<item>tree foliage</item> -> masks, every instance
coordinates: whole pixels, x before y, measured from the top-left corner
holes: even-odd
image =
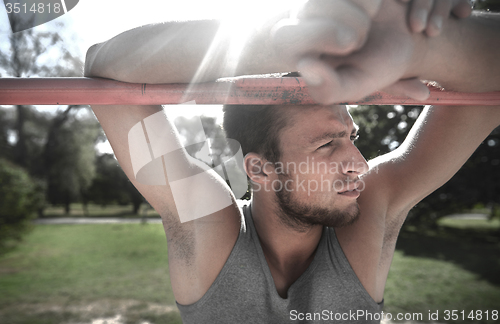
[[[399,146],[404,140],[408,132],[415,122],[422,110],[423,106],[362,106],[349,110],[354,120],[360,127],[359,133],[361,138],[356,143],[358,148],[367,160],[372,159],[380,155],[390,152]]]
[[[500,1],[498,0],[475,0],[474,7],[474,9],[479,10],[486,10],[494,12],[500,12]]]
[[[10,33],[2,47],[0,53],[0,76],[21,77],[50,77],[54,76],[63,77],[70,77],[81,76],[83,64],[78,56],[73,55],[74,49],[68,47],[61,37],[58,32],[46,31],[42,32],[35,28],[34,28],[15,33]],[[64,24],[60,24],[61,28]]]
[[[174,122],[181,138],[186,143],[197,143],[186,146],[186,150],[190,155],[203,161],[211,166],[214,164],[220,164],[220,158],[233,155],[226,140],[226,137],[224,132],[214,117],[198,116],[187,118],[182,116],[177,118],[176,118]],[[212,151],[211,158],[201,157],[199,153],[205,143],[205,139],[210,139],[210,146]],[[198,127],[201,121],[202,128]]]
[[[89,188],[95,175],[95,144],[99,135],[100,129],[92,115],[78,116],[82,114],[70,113],[70,108],[68,108],[65,113],[59,115],[53,119],[43,153],[43,158],[48,188],[48,199],[51,204],[63,204],[66,208],[68,214],[70,203],[76,201],[82,197],[83,192]]]
[[[31,28],[21,32],[9,33],[8,38],[1,48],[0,53],[0,76],[4,77],[8,76],[13,77],[49,77],[53,76],[64,77],[80,76],[83,64],[80,59],[72,54],[72,52],[63,41],[59,34],[55,32],[41,32],[36,28]],[[36,125],[39,121],[36,117],[33,107],[22,105],[15,106],[16,112],[16,119],[14,125],[14,129],[17,139],[11,150],[11,155],[14,162],[19,165],[27,168],[31,171],[29,164],[30,157],[35,155],[32,151],[34,142],[30,136],[32,135],[29,123],[35,121]],[[22,21],[12,16],[12,24],[22,24]]]
[[[21,168],[12,164],[4,159],[0,159],[0,253],[4,251],[12,241],[16,241],[21,239],[21,235],[29,228],[29,220],[34,216],[36,211],[43,205],[44,199],[39,183],[31,179],[27,172]]]
[[[8,160],[12,159],[12,147],[9,141],[9,130],[12,129],[11,121],[14,119],[9,118],[9,113],[5,110],[0,108],[0,158],[8,159]]]
[[[103,154],[97,157],[95,165],[96,167],[96,175],[91,185],[85,193],[85,199],[104,206],[106,205],[116,203],[123,205],[132,204],[134,213],[138,214],[141,205],[144,201],[144,198],[132,184],[127,177],[112,154]]]
[[[53,114],[43,113],[31,106],[18,105],[14,107],[15,112],[14,117],[5,110],[0,114],[0,145],[6,149],[3,156],[28,170],[29,174],[47,183],[47,196],[50,202],[64,204],[68,213],[70,204],[81,197],[83,193],[90,185],[94,175],[95,143],[100,130],[94,118],[84,118],[78,111],[85,106],[68,106]],[[33,28],[15,33],[10,33],[0,52],[0,72],[2,76],[19,77],[66,77],[81,76],[82,63],[79,57],[72,54],[79,52],[66,43],[57,32],[50,31],[46,32],[38,28]]]
[[[204,116],[196,116],[190,119],[183,117],[178,117],[174,122],[177,129],[182,139],[184,139],[184,143],[199,143],[186,146],[186,151],[193,157],[198,159],[211,167],[214,167],[223,165],[223,161],[228,159],[237,153],[234,146],[232,147],[228,142],[224,131],[221,126],[217,122],[216,118]],[[239,199],[249,200],[251,196],[250,185],[249,182],[246,194]],[[204,140],[205,138],[210,140],[210,152],[202,149],[205,145],[206,150],[208,144]],[[225,165],[218,171],[226,172]],[[231,182],[226,179],[226,183],[231,187]],[[201,120],[202,130],[198,126]]]

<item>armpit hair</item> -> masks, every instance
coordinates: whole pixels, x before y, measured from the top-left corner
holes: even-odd
[[[180,223],[179,218],[170,211],[167,211],[164,216],[162,212],[162,221],[166,235],[169,257],[184,261],[188,265],[190,265],[194,256],[193,222]]]

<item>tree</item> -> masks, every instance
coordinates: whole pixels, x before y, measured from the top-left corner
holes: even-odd
[[[476,0],[474,4],[474,9],[479,10],[486,10],[496,12],[500,12],[500,1],[496,0]]]
[[[91,185],[85,194],[88,200],[104,206],[108,204],[119,203],[117,204],[123,205],[132,204],[134,214],[138,214],[141,205],[144,201],[144,198],[132,184],[123,171],[112,154],[102,154],[96,158],[96,175]]]
[[[189,119],[182,116],[175,119],[174,123],[184,143],[195,143],[197,144],[186,145],[186,150],[191,156],[199,159],[211,166],[214,164],[220,164],[220,157],[231,156],[231,151],[227,143],[225,134],[220,125],[216,123],[216,118],[204,116],[195,116]],[[200,152],[205,143],[205,139],[210,139],[210,146],[212,151],[212,155],[210,159],[206,157],[201,157]],[[200,127],[200,121],[202,127]]]
[[[9,141],[9,131],[12,127],[10,122],[12,119],[8,117],[8,112],[0,108],[0,158],[8,159],[8,160],[12,159],[12,147]]]
[[[96,157],[95,145],[100,132],[100,128],[96,120],[90,113],[86,115],[71,113],[71,105],[64,112],[53,118],[43,153],[43,165],[45,170],[48,188],[48,199],[51,204],[63,204],[67,215],[70,211],[70,203],[82,198],[84,193],[91,184],[95,174],[95,155]]]
[[[361,106],[350,110],[354,120],[360,127],[360,138],[357,142],[357,146],[366,159],[372,159],[378,156],[389,152],[397,148],[403,142],[422,110],[423,106],[380,106]]]
[[[42,77],[55,76],[65,77],[74,76],[80,76],[83,64],[79,58],[72,55],[70,51],[63,46],[62,39],[58,33],[52,32],[38,32],[34,29],[29,29],[21,32],[11,33],[8,38],[8,49],[4,51],[0,51],[0,74],[4,76],[19,77],[27,77],[38,76]],[[15,163],[24,167],[28,167],[30,156],[33,156],[29,146],[31,141],[26,126],[32,116],[33,107],[18,104],[15,108],[17,114],[14,129],[17,135],[17,139],[12,151],[12,158]],[[22,24],[22,20],[17,20],[12,16],[12,25]],[[57,53],[60,55],[53,55]]]
[[[50,201],[64,203],[69,213],[69,203],[82,196],[81,192],[89,186],[92,180],[95,155],[93,148],[98,130],[94,119],[78,120],[72,112],[80,109],[85,106],[69,106],[54,116],[49,114],[39,112],[31,106],[15,106],[16,116],[12,122],[3,123],[0,114],[0,126],[3,130],[0,134],[0,145],[5,145],[8,150],[6,156],[18,165],[25,167],[31,175],[42,179],[48,183]],[[59,34],[55,32],[40,32],[35,28],[9,34],[7,45],[0,54],[0,73],[5,76],[22,77],[30,77],[34,76],[47,77],[54,76],[63,77],[80,76],[83,65],[79,57],[72,54],[79,51],[72,48],[67,48]],[[2,142],[2,134],[9,136],[9,128],[16,136],[14,144]],[[22,22],[13,20],[14,25]]]
[[[216,123],[216,118],[203,116],[196,116],[190,119],[183,117],[178,117],[174,122],[179,133],[180,137],[184,139],[184,143],[197,143],[185,146],[187,153],[210,166],[223,177],[228,185],[234,189],[237,188],[229,180],[226,165],[223,161],[226,161],[237,153],[239,146],[237,142],[226,138],[225,133],[220,125]],[[250,183],[247,183],[247,188],[246,193],[238,198],[247,200],[251,198],[250,187]],[[209,138],[210,146],[210,152],[208,149],[208,143],[204,140]],[[246,177],[243,170],[240,170],[242,178]],[[200,128],[200,120],[202,126]]]
[[[29,221],[40,207],[43,203],[43,195],[40,191],[36,182],[31,179],[26,171],[19,167],[14,165],[4,159],[0,159],[0,198],[0,229],[0,254],[13,244],[12,243],[21,239],[21,235],[29,228]]]

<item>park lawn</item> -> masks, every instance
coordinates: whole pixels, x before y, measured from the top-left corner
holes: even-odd
[[[500,323],[500,316],[496,321],[491,319],[487,321],[485,317],[486,311],[491,315],[492,310],[500,313],[500,222],[493,220],[444,218],[438,222],[439,226],[424,233],[414,231],[409,228],[403,230],[399,236],[393,261],[387,282],[385,296],[385,310],[394,313],[400,312],[404,313],[413,312],[422,313],[424,321],[428,318],[429,310],[432,314],[439,310],[439,322],[452,322],[443,320],[446,310],[465,311],[465,320],[459,320],[454,322],[467,323]],[[472,320],[467,318],[471,311],[483,311],[483,320]]]
[[[123,205],[113,204],[104,206],[93,204],[88,204],[88,214],[85,213],[81,203],[72,203],[70,206],[70,214],[66,215],[63,206],[48,205],[44,211],[44,218],[73,217],[120,217],[124,218],[149,217],[159,217],[159,215],[152,207],[147,204],[142,204],[138,214],[134,214],[133,211],[132,205]]]
[[[430,258],[418,257],[405,255],[404,251],[396,250],[386,286],[384,311],[389,312],[394,316],[399,313],[405,314],[414,313],[422,314],[422,318],[419,322],[429,322],[429,313],[439,312],[439,322],[454,322],[445,320],[446,310],[465,311],[465,320],[454,321],[458,323],[500,323],[500,317],[496,321],[492,320],[473,321],[467,318],[471,311],[491,312],[496,310],[500,316],[500,285],[492,283],[473,272],[465,270],[461,265],[452,262]],[[498,262],[496,266],[498,272]]]
[[[118,311],[130,318],[127,323],[136,323],[140,318],[157,323],[181,323],[169,281],[166,239],[161,224],[111,224],[107,225],[37,225],[17,249],[0,258],[0,323],[58,323],[70,321],[88,321],[97,317],[115,316]],[[95,312],[88,309],[91,304]]]
[[[20,324],[65,323],[90,323],[97,318],[112,318],[120,315],[123,323],[181,323],[172,292],[169,279],[166,241],[161,224],[100,224],[96,225],[38,225],[14,251],[0,257],[0,323]],[[498,243],[449,237],[443,238],[434,234],[425,235],[412,232],[402,232],[387,283],[384,312],[423,313],[424,324],[429,312],[440,311],[440,322],[444,322],[443,317],[445,309],[470,310],[500,310],[500,247]],[[473,321],[465,320],[460,323],[469,323]]]
[[[500,230],[500,218],[490,219],[492,220],[476,219],[461,219],[445,217],[439,220],[439,225],[446,226],[455,228],[468,229],[495,229]]]

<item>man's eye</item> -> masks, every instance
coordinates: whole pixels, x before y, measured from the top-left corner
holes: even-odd
[[[318,149],[324,148],[332,145],[333,143],[333,141],[331,141],[319,147]]]
[[[359,139],[359,134],[355,134],[357,135],[351,135],[350,140],[351,138],[352,143],[353,142]]]

